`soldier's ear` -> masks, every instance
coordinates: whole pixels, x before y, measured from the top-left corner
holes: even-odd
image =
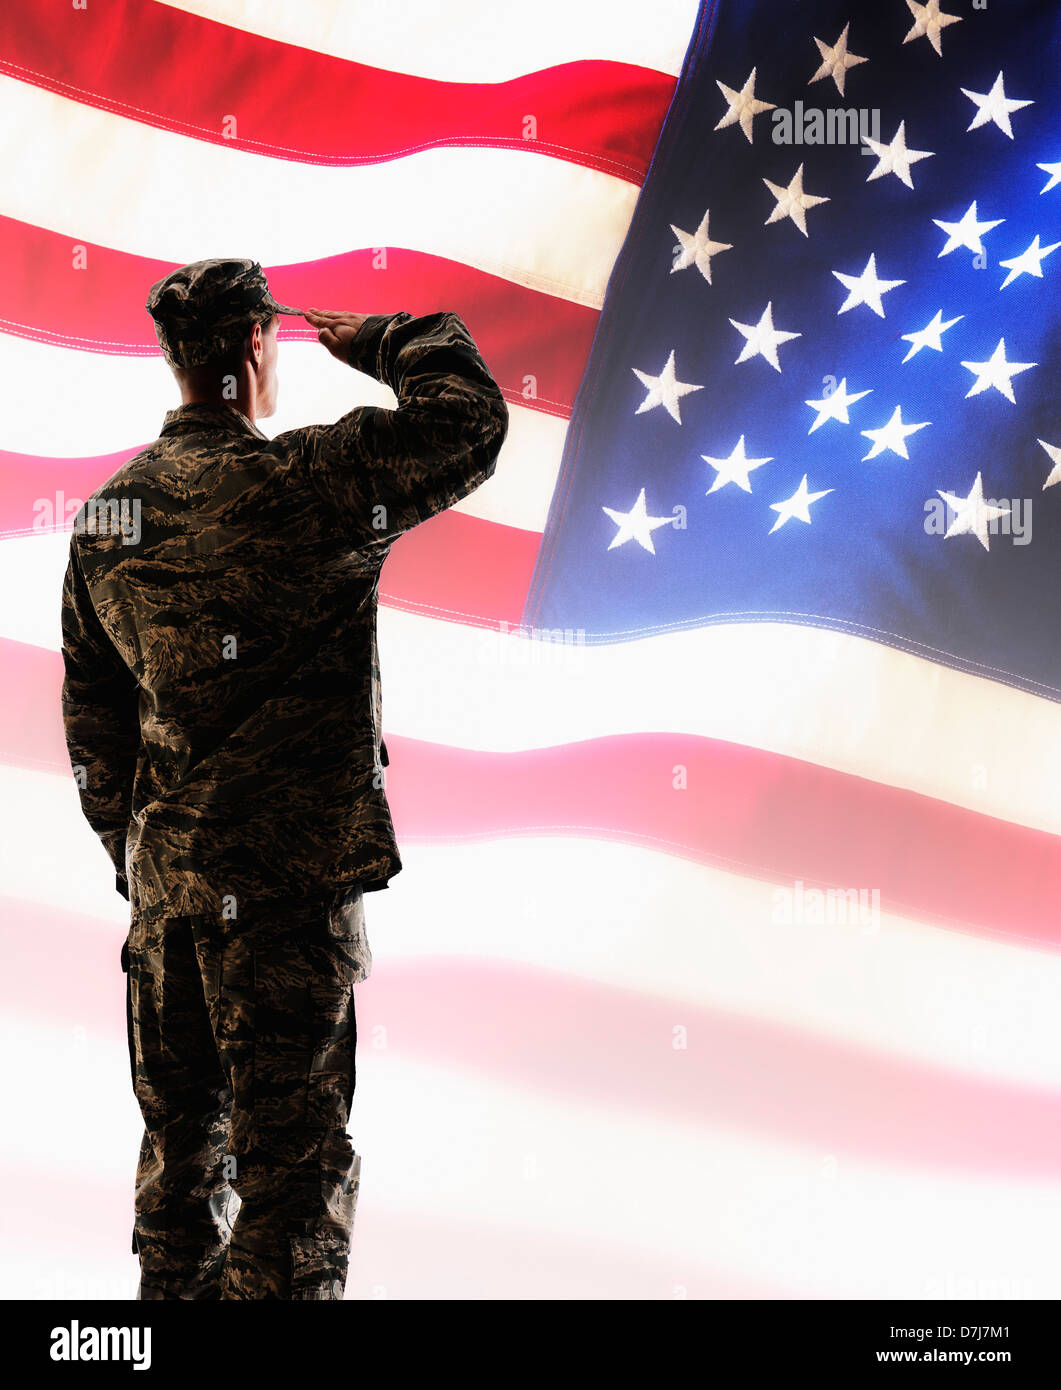
[[[252,326],[247,338],[247,348],[255,368],[261,362],[264,354],[264,336],[261,321],[256,321]]]

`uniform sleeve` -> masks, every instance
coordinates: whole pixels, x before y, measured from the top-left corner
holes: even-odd
[[[305,432],[309,470],[316,488],[357,547],[386,547],[400,535],[467,496],[491,476],[508,427],[508,406],[461,318],[456,313],[439,312],[423,316],[401,313],[367,316],[351,343],[349,363],[391,387],[397,398],[397,409],[357,406],[332,426],[316,426]]]
[[[74,538],[72,542],[62,595],[62,650],[65,672],[62,690],[62,709],[66,742],[85,817],[102,842],[115,868],[117,890],[129,898],[125,866],[125,839],[131,815],[131,794],[140,740],[137,681],[109,639],[98,618],[83,575]]]

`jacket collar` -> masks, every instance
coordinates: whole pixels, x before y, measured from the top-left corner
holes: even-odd
[[[268,439],[247,416],[233,406],[194,402],[166,411],[160,436],[167,436],[216,430],[221,432],[249,435],[262,440]]]

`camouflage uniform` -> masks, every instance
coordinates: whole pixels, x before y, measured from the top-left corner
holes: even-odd
[[[364,915],[360,888],[337,894],[335,904],[309,898],[222,926],[207,916],[134,921],[128,943],[130,1028],[134,1089],[146,1124],[137,1171],[134,1244],[141,1259],[140,1298],[342,1298],[361,1167],[346,1130],[355,1084],[356,1029],[353,987],[371,968],[359,938]],[[241,1202],[232,1228],[233,1191]]]
[[[290,430],[270,440],[236,407],[195,403],[167,411],[160,438],[99,487],[76,518],[63,592],[64,723],[84,813],[112,858],[119,890],[130,899],[128,1022],[134,1085],[146,1124],[137,1178],[135,1245],[141,1256],[141,1297],[341,1298],[361,1162],[345,1133],[354,1083],[353,986],[371,969],[362,893],[383,889],[401,867],[385,791],[376,613],[379,570],[397,536],[462,499],[492,475],[507,429],[508,409],[459,315],[368,315],[353,339],[348,361],[393,388],[398,409],[358,406],[334,424]],[[214,261],[186,266],[155,286],[147,303],[168,360],[194,366],[242,339],[250,321],[292,311],[272,300],[256,262]],[[243,1203],[230,1227],[233,1190]]]

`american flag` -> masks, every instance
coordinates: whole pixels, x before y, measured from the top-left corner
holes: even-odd
[[[1059,1204],[1061,784],[1061,421],[1056,404],[1061,263],[1061,18],[1053,3],[883,0],[878,4],[578,0],[381,7],[329,1],[8,1],[0,18],[0,118],[6,166],[0,205],[2,761],[6,1122],[0,1151],[7,1297],[132,1296],[132,1173],[141,1124],[129,1086],[119,952],[128,912],[79,809],[60,726],[59,592],[72,520],[81,499],[156,435],[177,394],[142,306],[148,287],[175,265],[214,254],[255,256],[280,301],[372,312],[458,310],[511,404],[511,427],[494,477],[468,500],[399,541],[382,571],[380,627],[388,785],[405,871],[366,905],[375,965],[358,994],[358,1083],[350,1132],[364,1164],[347,1297],[656,1298],[1058,1297]],[[280,408],[269,434],[391,399],[386,389],[335,364],[305,325],[280,327]]]

